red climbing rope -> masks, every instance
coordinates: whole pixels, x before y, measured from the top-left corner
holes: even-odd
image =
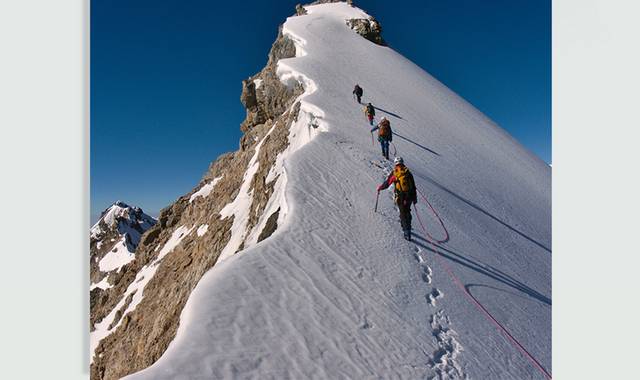
[[[418,220],[422,229],[426,235],[434,253],[434,254],[441,266],[445,268],[452,280],[470,300],[507,338],[524,356],[528,358],[535,367],[542,372],[544,376],[548,379],[552,378],[551,374],[546,370],[532,354],[528,352],[524,346],[518,342],[504,326],[471,294],[458,277],[454,273],[450,266],[440,257],[440,253],[436,248],[436,243],[440,244],[449,240],[449,234],[442,220],[428,200],[422,193],[418,191],[433,213],[439,221],[447,237],[442,240],[437,240],[430,235],[420,219],[417,209],[414,204],[414,208]]]
[[[438,220],[446,236],[441,240],[436,239],[428,233],[421,221],[416,208],[416,215],[426,235],[432,240],[439,244],[447,242],[449,239],[449,235],[448,231],[444,225],[444,224],[438,213],[437,213],[435,209],[423,194],[418,189],[417,191],[423,200],[424,200]]]

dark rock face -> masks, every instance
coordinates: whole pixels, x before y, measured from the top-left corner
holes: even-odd
[[[379,22],[375,18],[371,17],[368,19],[352,19],[347,21],[347,25],[354,30],[359,34],[368,40],[372,42],[382,46],[386,46],[386,43],[382,37],[382,28]]]
[[[299,4],[296,4],[295,8],[296,10],[296,15],[298,16],[302,15],[306,15],[307,13],[306,9]]]
[[[242,88],[241,101],[247,110],[247,115],[245,120],[240,127],[242,132],[246,132],[251,128],[264,123],[281,115],[291,106],[293,100],[304,91],[301,85],[296,85],[291,88],[281,82],[276,74],[277,62],[281,59],[295,57],[296,50],[293,41],[283,35],[280,27],[277,39],[273,44],[268,56],[268,62],[265,68],[259,73],[247,79],[242,82]],[[246,146],[241,140],[241,150]],[[255,85],[259,82],[259,86]]]
[[[92,379],[117,379],[145,368],[154,363],[164,352],[175,336],[179,323],[180,315],[190,294],[205,273],[214,266],[230,238],[234,217],[222,218],[219,211],[233,201],[240,191],[249,162],[255,154],[258,143],[262,141],[257,157],[258,168],[254,176],[249,178],[252,197],[246,230],[251,231],[265,218],[264,226],[259,233],[258,240],[264,240],[276,230],[279,210],[269,215],[263,215],[280,174],[266,180],[278,157],[289,145],[290,126],[299,117],[300,103],[295,101],[304,90],[301,84],[283,84],[275,74],[278,60],[295,56],[295,46],[280,30],[268,56],[268,63],[262,71],[243,81],[241,100],[248,113],[240,128],[244,132],[238,151],[224,154],[211,164],[200,182],[192,191],[161,211],[156,225],[146,231],[139,239],[134,259],[109,277],[110,289],[93,289],[90,294],[91,309],[90,328],[93,332],[97,323],[109,322],[109,334],[97,344],[90,371]],[[132,293],[127,290],[142,279],[136,280],[141,271],[150,266],[158,267],[144,288]],[[179,227],[187,231],[176,246],[158,261],[159,254]],[[132,311],[126,311],[135,295],[142,294],[142,298]],[[196,196],[207,185],[212,189],[206,196]],[[238,250],[247,246],[244,240]]]
[[[277,221],[279,216],[280,208],[277,209],[268,219],[264,228],[258,238],[258,242],[259,242],[269,237],[273,234],[277,228]]]

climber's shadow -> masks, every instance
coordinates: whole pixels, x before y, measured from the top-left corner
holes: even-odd
[[[396,137],[398,137],[408,142],[417,146],[422,149],[427,151],[438,156],[440,156],[440,154],[435,151],[420,144],[401,135],[395,132],[393,132],[393,136]]]
[[[547,305],[551,306],[551,299],[526,285],[518,280],[491,266],[477,261],[472,260],[460,254],[436,244],[432,245],[423,236],[414,233],[412,237],[417,238],[414,242],[417,245],[444,258],[468,268],[502,283],[531,297]]]
[[[386,110],[376,106],[372,106],[377,110],[383,112],[389,115],[399,119],[404,120],[401,116],[397,114]]]
[[[551,254],[551,250],[547,246],[524,233],[508,224],[485,210],[473,202],[462,197],[445,187],[429,177],[425,176],[421,176],[416,174],[416,176],[425,180],[431,183],[440,189],[451,195],[457,199],[494,220],[510,230],[511,231],[516,233]],[[394,132],[394,136],[396,135]]]

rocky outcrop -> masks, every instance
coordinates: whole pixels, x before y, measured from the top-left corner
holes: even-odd
[[[295,43],[282,34],[282,29],[280,28],[277,39],[273,44],[269,54],[267,64],[261,72],[247,79],[242,82],[242,92],[240,100],[247,110],[247,117],[241,125],[241,130],[244,132],[257,125],[263,124],[269,120],[273,120],[284,113],[291,104],[292,100],[303,92],[302,86],[298,84],[291,88],[281,82],[276,74],[277,62],[281,59],[294,57],[296,52]],[[245,147],[246,135],[241,142],[241,149]]]
[[[91,379],[116,379],[145,368],[155,362],[163,353],[176,334],[182,310],[190,294],[205,273],[214,266],[234,233],[231,229],[235,216],[222,217],[220,211],[235,199],[246,180],[251,198],[245,234],[237,252],[270,236],[276,230],[280,208],[266,216],[266,209],[274,195],[275,186],[280,174],[274,170],[278,156],[288,148],[291,125],[298,120],[301,104],[295,100],[305,91],[300,83],[283,84],[275,73],[279,59],[295,57],[296,49],[292,41],[282,34],[281,28],[269,53],[267,65],[257,74],[243,81],[241,100],[246,109],[246,117],[240,127],[243,133],[238,151],[222,155],[212,163],[200,182],[192,191],[161,211],[157,223],[139,238],[134,260],[125,265],[109,279],[112,287],[91,291],[91,324],[93,353],[91,367]],[[251,162],[258,164],[254,175],[244,178]]]
[[[386,46],[386,43],[382,37],[382,28],[379,22],[375,18],[371,17],[367,19],[353,19],[347,20],[347,25],[359,34],[368,40],[372,42],[382,46]]]
[[[307,13],[306,9],[302,6],[300,4],[296,4],[295,8],[296,10],[296,14],[297,16],[306,15]]]
[[[382,46],[386,46],[386,43],[382,37],[382,28],[379,22],[374,17],[370,17],[367,19],[353,19],[347,20],[347,24],[349,27],[368,40]],[[343,2],[342,0],[316,0],[308,5]],[[308,13],[304,8],[298,4],[296,7],[296,15],[304,15]],[[347,4],[353,6],[353,0],[346,0]]]

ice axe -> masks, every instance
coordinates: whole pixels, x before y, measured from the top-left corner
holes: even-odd
[[[374,213],[378,212],[377,211],[377,208],[379,196],[379,191],[377,191],[376,194],[376,200],[374,208]]]

